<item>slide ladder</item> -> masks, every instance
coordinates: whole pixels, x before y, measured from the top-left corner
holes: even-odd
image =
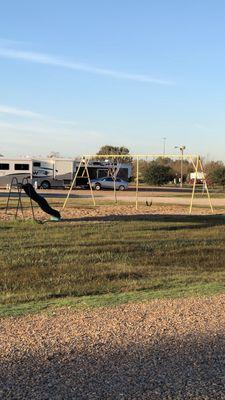
[[[22,201],[22,186],[29,183],[28,178],[24,177],[21,183],[18,182],[18,178],[17,177],[13,177],[11,181],[6,207],[5,213],[9,215],[13,215],[17,220],[19,211],[19,209],[22,215],[22,219],[24,219],[24,207]],[[30,197],[30,206],[32,213],[32,218],[37,222],[41,222],[35,218],[34,210],[32,200]],[[14,198],[15,200],[16,198],[17,202],[16,207],[15,207],[10,208],[10,204]],[[15,208],[15,212],[10,214],[9,210],[13,209]],[[16,193],[12,191],[14,190],[12,189],[16,189]]]

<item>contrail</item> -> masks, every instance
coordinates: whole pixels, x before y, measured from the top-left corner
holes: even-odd
[[[0,47],[0,57],[2,58],[22,60],[35,63],[48,65],[52,66],[65,68],[73,70],[81,71],[98,75],[111,77],[117,79],[134,81],[138,82],[154,84],[163,85],[175,85],[172,81],[155,78],[148,75],[136,74],[114,70],[96,67],[86,64],[75,62],[68,61],[51,55],[34,52],[26,51],[22,51],[8,48]]]

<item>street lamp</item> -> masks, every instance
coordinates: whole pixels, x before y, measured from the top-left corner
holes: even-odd
[[[184,151],[186,148],[186,146],[182,145],[178,146],[175,146],[175,148],[178,148],[181,152],[181,174],[180,185],[181,189],[183,186],[183,159]]]

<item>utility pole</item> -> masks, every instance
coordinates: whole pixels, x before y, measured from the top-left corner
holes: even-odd
[[[168,138],[164,137],[163,138],[163,154],[165,157],[166,149],[166,139]]]
[[[186,148],[186,146],[182,145],[178,146],[175,146],[175,148],[178,148],[181,152],[181,174],[180,183],[180,187],[183,188],[183,159],[184,151]]]

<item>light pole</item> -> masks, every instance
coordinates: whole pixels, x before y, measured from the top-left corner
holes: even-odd
[[[183,159],[184,151],[186,148],[186,146],[182,145],[178,146],[175,146],[175,148],[178,148],[181,152],[181,174],[180,185],[181,189],[183,186]]]
[[[165,157],[166,149],[166,139],[168,138],[164,137],[163,138],[163,154]]]

